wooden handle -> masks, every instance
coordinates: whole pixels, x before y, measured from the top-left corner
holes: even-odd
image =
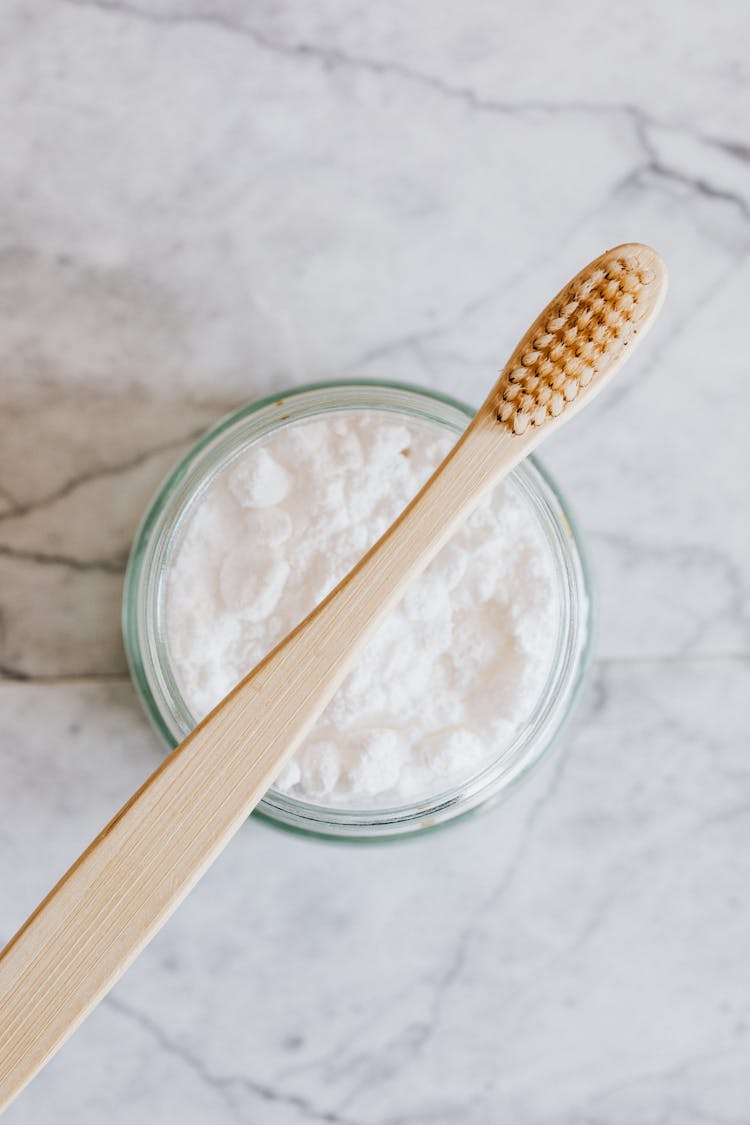
[[[421,572],[487,489],[524,455],[523,442],[505,435],[480,414],[446,461],[393,526],[322,604],[228,695],[161,765],[68,871],[0,955],[0,1110],[19,1092],[119,978],[237,830],[333,696],[366,641],[415,575]]]

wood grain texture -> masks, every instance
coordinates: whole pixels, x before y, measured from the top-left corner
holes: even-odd
[[[337,589],[244,680],[162,764],[65,875],[0,956],[0,1108],[11,1100],[110,988],[172,912],[249,814],[330,700],[364,644],[413,577],[423,569],[499,475],[498,444],[523,444],[494,431],[486,420],[469,441],[464,441],[422,494]]]
[[[54,888],[0,955],[0,1110],[22,1089],[130,964],[234,834],[322,712],[371,635],[411,582],[427,565],[487,492],[542,440],[598,392],[624,358],[620,349],[609,368],[602,363],[592,386],[561,415],[517,434],[497,419],[502,376],[464,435],[411,504],[339,586],[260,664],[212,712],[144,784]],[[530,347],[538,320],[518,349]],[[649,314],[652,319],[660,302],[655,300]]]

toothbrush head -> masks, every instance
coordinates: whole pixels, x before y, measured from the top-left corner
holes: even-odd
[[[512,433],[520,435],[569,409],[589,388],[597,390],[612,375],[644,335],[660,308],[666,291],[667,269],[660,255],[648,246],[634,243],[617,246],[596,259],[570,281],[533,324],[515,350],[492,394],[497,420]]]

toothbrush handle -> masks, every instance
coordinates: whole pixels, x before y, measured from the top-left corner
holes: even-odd
[[[82,854],[0,954],[0,1112],[44,1064],[113,985],[232,837],[326,706],[365,643],[410,582],[429,562],[490,486],[526,453],[525,441],[499,433],[490,416],[480,412],[462,439],[410,506],[339,586],[179,745]]]

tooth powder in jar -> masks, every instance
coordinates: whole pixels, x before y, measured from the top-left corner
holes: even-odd
[[[586,576],[572,528],[555,492],[530,462],[494,490],[436,557],[369,641],[349,675],[264,799],[260,810],[289,825],[350,837],[394,834],[447,820],[503,791],[541,757],[568,711],[585,662],[588,628]],[[138,535],[126,580],[125,641],[137,685],[153,719],[173,745],[331,591],[400,513],[454,444],[469,411],[419,390],[382,385],[348,384],[308,388],[246,410],[219,424],[187,457],[158,493]]]
[[[483,768],[522,725],[544,687],[554,649],[557,606],[552,562],[539,526],[515,494],[501,484],[408,591],[371,642],[306,741],[275,782],[281,791],[309,800],[355,807],[399,804],[439,792]],[[193,511],[172,564],[166,603],[167,641],[180,691],[198,721],[327,594],[393,521],[449,450],[452,442],[426,427],[370,412],[354,412],[289,426],[246,450],[214,480]]]

